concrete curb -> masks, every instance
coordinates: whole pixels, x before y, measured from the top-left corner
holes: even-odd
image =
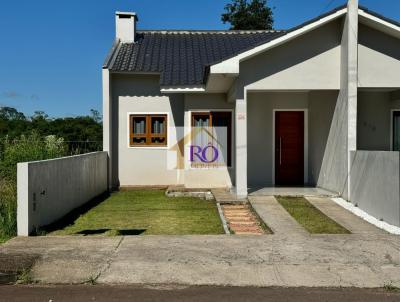
[[[383,221],[381,221],[365,212],[359,208],[353,205],[352,203],[348,202],[342,198],[332,198],[332,199],[335,203],[349,211],[355,215],[372,224],[379,228],[384,230],[391,234],[398,235],[400,235],[400,228]]]
[[[224,217],[222,209],[220,203],[217,203],[217,206],[220,218],[223,225],[223,226],[225,233],[225,234],[230,235],[230,233],[225,217]]]

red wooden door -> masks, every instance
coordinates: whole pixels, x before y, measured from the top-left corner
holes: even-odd
[[[277,111],[275,118],[275,181],[276,185],[289,186],[295,186],[304,185],[304,111]]]

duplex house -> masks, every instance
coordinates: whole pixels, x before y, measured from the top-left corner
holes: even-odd
[[[365,203],[364,208],[392,223],[400,226],[399,175],[400,122],[400,24],[357,5],[359,1],[351,0],[347,4],[289,30],[249,31],[138,30],[139,17],[134,13],[116,12],[116,40],[103,66],[104,149],[109,155],[109,187],[171,185],[183,185],[188,188],[229,188],[239,197],[245,197],[254,188],[276,186],[305,186],[320,187],[334,192],[355,203]],[[226,137],[223,149],[225,165],[193,166],[193,131],[195,127],[224,128]],[[196,157],[208,162],[210,158],[204,146],[195,151]]]

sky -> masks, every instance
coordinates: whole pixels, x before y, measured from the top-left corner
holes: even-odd
[[[115,34],[115,24],[114,15],[115,11],[135,11],[139,17],[138,29],[226,29],[230,26],[220,21],[223,8],[230,0],[74,0],[1,0],[0,7],[0,106],[11,106],[29,115],[38,110],[45,111],[50,117],[76,116],[89,114],[91,109],[102,110],[101,66],[114,40]],[[268,0],[268,5],[273,8],[276,29],[288,29],[345,3],[345,0]],[[360,4],[395,20],[400,20],[400,0],[360,0]]]

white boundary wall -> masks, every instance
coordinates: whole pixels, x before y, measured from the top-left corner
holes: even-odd
[[[351,190],[350,198],[351,203],[367,213],[380,220],[400,228],[400,152],[372,151],[351,151],[351,167],[350,176]]]
[[[53,223],[67,214],[74,209],[84,204],[94,198],[100,195],[108,190],[108,183],[107,152],[96,152],[86,154],[49,160],[20,163],[18,164],[17,181],[18,207],[17,212],[18,236],[28,236],[37,228]]]

